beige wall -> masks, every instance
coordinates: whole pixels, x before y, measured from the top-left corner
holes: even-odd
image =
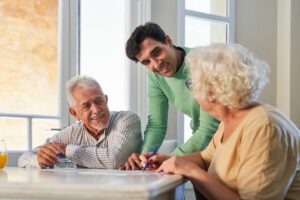
[[[297,124],[298,128],[300,128],[300,88],[299,90],[300,84],[300,52],[300,1],[298,0],[292,0],[291,3],[291,57],[291,67],[290,71],[291,85],[291,96],[290,101],[291,99],[290,115],[291,119]]]
[[[277,72],[276,67],[276,42],[277,36],[276,32],[277,24],[277,8],[276,1],[272,0],[237,0],[236,3],[236,35],[235,42],[241,44],[250,50],[258,57],[268,62],[271,68],[270,81],[266,88],[261,96],[260,101],[274,105],[276,105],[276,76]]]

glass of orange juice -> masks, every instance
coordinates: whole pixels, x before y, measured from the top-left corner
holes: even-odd
[[[4,168],[6,166],[8,159],[8,155],[4,140],[2,139],[0,139],[0,170]]]

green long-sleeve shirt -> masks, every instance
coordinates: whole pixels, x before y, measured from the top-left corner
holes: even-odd
[[[190,72],[188,67],[184,62],[178,71],[170,78],[155,74],[149,71],[148,72],[148,86],[149,108],[148,120],[144,134],[144,141],[142,149],[142,152],[149,152],[154,150],[156,146],[160,146],[162,143],[166,134],[167,129],[168,111],[169,103],[173,104],[176,109],[190,117],[192,119],[190,124],[193,134],[189,140],[182,145],[176,148],[171,154],[174,155],[184,155],[199,151],[206,147],[217,129],[220,122],[213,118],[207,113],[202,110],[190,91],[185,87],[185,82],[189,77]],[[185,52],[189,52],[189,49],[185,48]]]

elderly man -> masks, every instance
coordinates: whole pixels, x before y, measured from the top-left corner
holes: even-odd
[[[26,152],[18,159],[18,167],[39,167],[43,168],[52,167],[59,162],[60,157],[65,157],[80,167],[93,168],[116,168],[124,164],[129,156],[134,152],[138,151],[142,143],[140,119],[136,114],[128,111],[114,112],[110,112],[107,104],[108,98],[103,92],[99,84],[93,78],[84,76],[77,76],[68,81],[66,85],[67,98],[70,105],[69,112],[75,117],[78,122],[66,128],[52,137],[49,142],[31,152]]]

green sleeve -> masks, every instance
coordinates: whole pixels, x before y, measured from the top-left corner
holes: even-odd
[[[185,155],[190,154],[194,152],[198,152],[206,148],[214,134],[217,130],[220,122],[212,117],[207,113],[200,108],[199,126],[198,128],[188,140],[183,144],[175,149],[171,154],[172,155]]]
[[[168,111],[168,99],[160,87],[158,81],[155,77],[156,76],[148,73],[148,88],[149,106],[149,110],[148,119],[145,131],[144,132],[144,141],[141,152],[148,152],[153,151],[156,147],[161,145],[165,137],[167,129]]]

